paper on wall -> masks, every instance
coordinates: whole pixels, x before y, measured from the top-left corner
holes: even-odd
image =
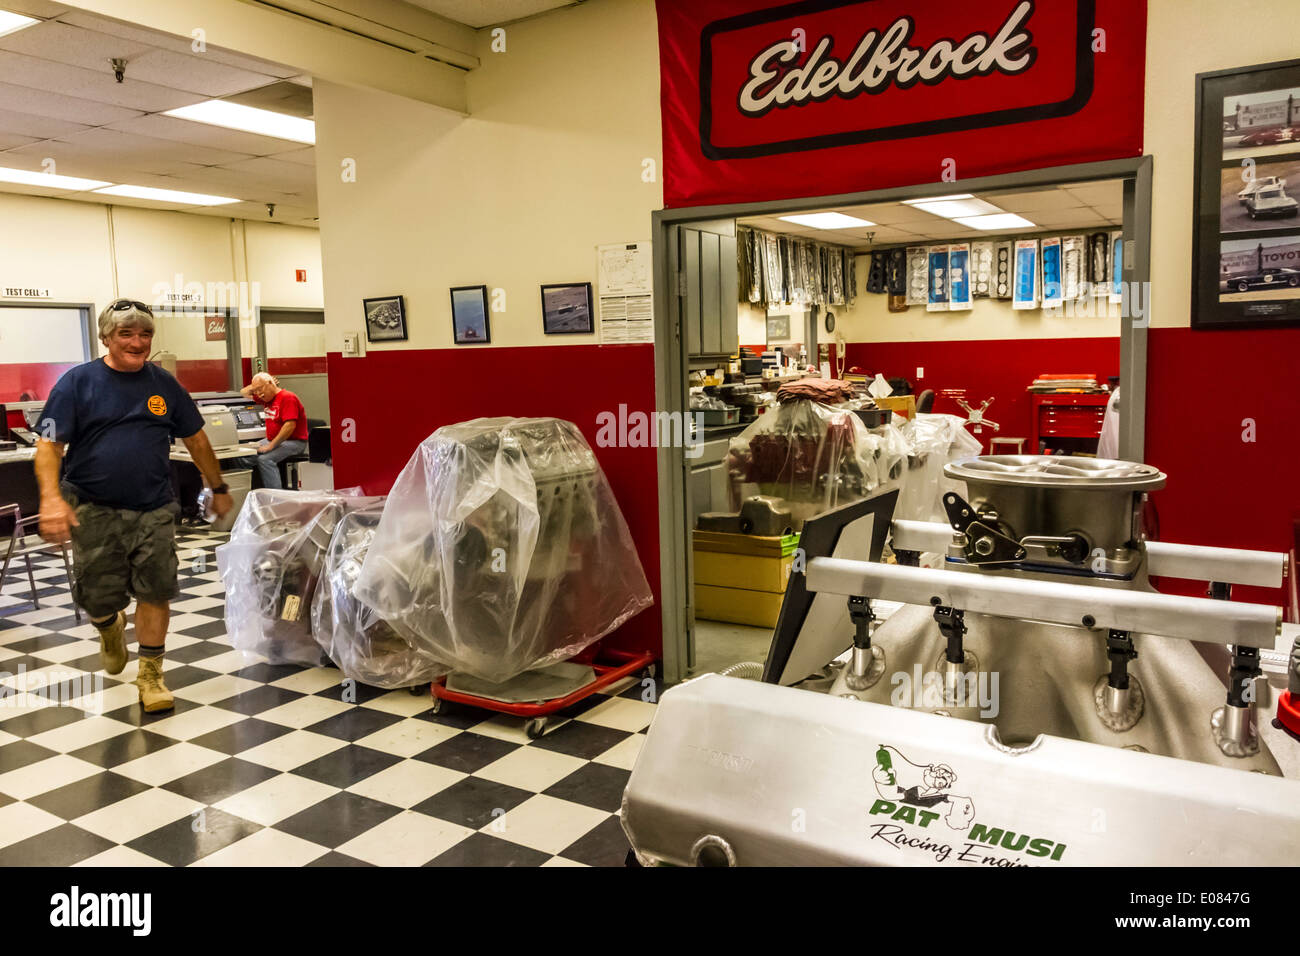
[[[650,241],[601,245],[597,247],[601,342],[608,343],[654,342],[654,334],[652,250]]]

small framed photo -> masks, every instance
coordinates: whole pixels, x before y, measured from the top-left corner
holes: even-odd
[[[450,289],[455,344],[481,344],[490,342],[490,330],[488,314],[488,301],[486,284],[476,286],[456,287]]]
[[[367,337],[367,342],[402,341],[408,338],[403,295],[385,297],[364,299],[363,304]]]
[[[544,334],[581,334],[594,332],[592,283],[548,284],[541,287]]]

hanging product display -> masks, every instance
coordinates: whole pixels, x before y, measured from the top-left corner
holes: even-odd
[[[994,248],[994,265],[993,269],[994,279],[993,293],[998,299],[1007,300],[1012,299],[1013,257],[1014,245],[1010,242],[1002,242],[996,244]]]
[[[740,261],[740,272],[742,283],[740,291],[743,299],[751,303],[758,303],[764,301],[763,277],[763,249],[759,234],[753,230],[741,227],[737,232]]]
[[[947,246],[931,246],[928,250],[928,288],[927,311],[946,311],[949,306],[949,259]]]
[[[1041,268],[1042,276],[1041,289],[1042,309],[1059,309],[1063,303],[1062,252],[1062,242],[1060,238],[1043,238],[1040,244]]]
[[[1105,232],[1098,232],[1088,235],[1088,280],[1094,297],[1109,296],[1111,283],[1110,264],[1111,252],[1109,234]]]
[[[907,290],[906,277],[906,251],[902,248],[893,248],[887,252],[885,269],[886,275],[886,290],[892,296],[904,296]]]
[[[883,294],[886,290],[886,277],[885,254],[878,251],[870,253],[870,263],[866,283],[866,291],[870,293]]]
[[[1084,281],[1085,269],[1086,241],[1082,235],[1061,237],[1063,298],[1068,302],[1072,302],[1080,298],[1084,293],[1085,285]]]
[[[955,244],[948,247],[949,293],[949,309],[955,311],[972,309],[970,270],[970,246],[966,244]]]
[[[1109,302],[1119,304],[1122,300],[1123,276],[1123,231],[1114,231],[1109,234],[1111,276],[1109,287]]]
[[[1015,241],[1013,285],[1013,308],[1020,310],[1037,308],[1039,299],[1039,243],[1037,239]]]
[[[971,244],[970,266],[971,270],[971,292],[973,297],[987,297],[993,294],[993,272],[994,244],[990,242],[977,242]]]
[[[905,287],[906,304],[909,306],[926,304],[928,300],[928,256],[927,249],[922,246],[906,248],[906,266]]]
[[[850,249],[839,249],[840,254],[843,258],[846,278],[845,291],[846,304],[851,306],[855,303],[857,296],[856,257]]]
[[[845,305],[845,283],[844,260],[843,256],[839,254],[838,250],[831,250],[829,258],[829,267],[828,300],[830,305]]]
[[[396,480],[352,593],[416,648],[456,672],[499,684],[527,670],[569,659],[652,604],[653,599],[619,504],[578,426],[563,420],[492,418],[445,426],[423,441]]]
[[[779,303],[784,301],[784,273],[781,261],[780,246],[777,234],[757,234],[761,243],[763,275],[763,304]]]

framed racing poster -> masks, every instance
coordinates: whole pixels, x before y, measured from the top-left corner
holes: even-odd
[[[367,338],[367,342],[403,341],[407,339],[407,329],[403,295],[391,296],[363,299]]]
[[[1192,328],[1197,329],[1244,327],[1300,323],[1300,60],[1198,74],[1193,243]]]

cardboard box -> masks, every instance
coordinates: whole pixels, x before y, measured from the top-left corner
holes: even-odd
[[[913,418],[916,413],[916,396],[910,395],[892,396],[874,399],[877,407],[890,410],[897,414],[909,419]]]
[[[694,531],[695,616],[700,619],[769,627],[775,627],[793,564],[799,536],[764,537],[718,532]]]

